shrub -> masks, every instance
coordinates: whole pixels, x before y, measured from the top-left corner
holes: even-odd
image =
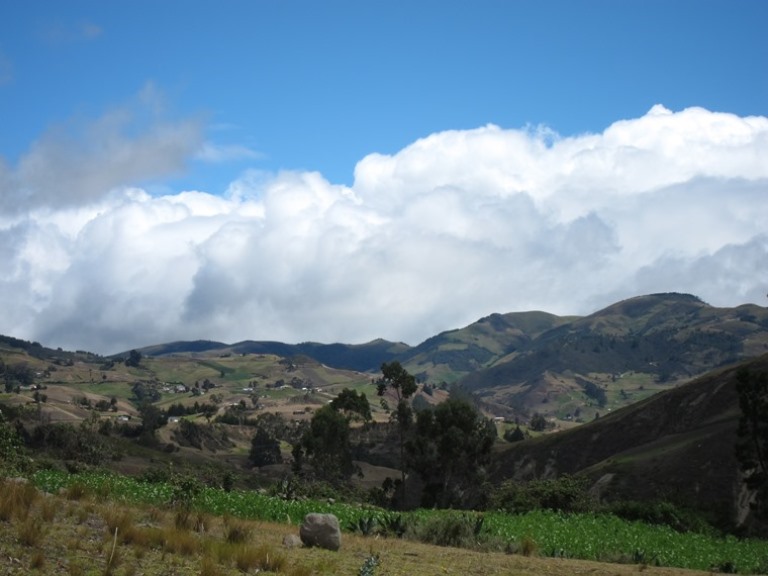
[[[15,428],[5,421],[0,412],[0,476],[15,476],[25,471],[28,461],[24,456],[21,439]],[[3,410],[7,410],[4,405]]]
[[[375,516],[371,515],[369,516],[362,517],[350,523],[349,530],[355,532],[359,532],[364,536],[368,536],[372,534],[378,523]]]
[[[681,508],[670,502],[664,501],[647,502],[631,501],[612,502],[607,511],[623,519],[633,521],[641,521],[648,524],[665,525],[679,532],[688,532],[709,533],[713,532],[712,527],[697,512]]]
[[[538,509],[546,509],[565,512],[582,512],[590,510],[594,505],[587,491],[588,479],[565,475],[555,479],[536,480],[526,483],[519,483],[512,481],[504,482],[490,497],[490,508],[500,509],[513,513],[523,513]]]
[[[181,508],[176,511],[174,517],[174,525],[177,530],[190,530],[192,527],[192,515],[191,511],[187,508]]]
[[[182,509],[190,509],[195,498],[199,495],[203,488],[199,480],[193,476],[188,474],[172,474],[171,479],[171,483],[173,488],[170,503],[173,506]]]
[[[366,559],[358,572],[358,576],[374,576],[375,572],[375,568],[379,566],[380,562],[379,554],[373,554]]]
[[[380,520],[382,534],[386,536],[395,536],[401,539],[408,530],[408,522],[401,514],[388,514]]]

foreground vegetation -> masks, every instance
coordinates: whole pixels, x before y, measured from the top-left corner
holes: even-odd
[[[106,364],[99,385],[115,392],[111,399],[97,392],[73,396],[61,386],[16,386],[0,401],[0,477],[24,477],[32,481],[5,481],[0,488],[0,548],[9,560],[0,573],[83,574],[221,574],[259,572],[293,574],[436,574],[526,574],[527,567],[511,573],[511,558],[549,558],[553,565],[533,573],[554,574],[551,567],[573,561],[610,563],[647,570],[660,566],[731,573],[768,572],[768,545],[763,541],[721,536],[708,523],[716,516],[683,500],[654,502],[655,493],[636,503],[612,497],[608,508],[589,494],[590,478],[563,470],[554,477],[521,479],[510,472],[494,485],[491,464],[525,436],[518,425],[502,445],[497,423],[485,417],[467,397],[420,384],[397,362],[381,364],[382,377],[375,381],[361,375],[332,375],[326,367],[280,359],[269,374],[239,373],[230,357],[196,362],[196,366],[219,374],[191,384],[139,378],[147,369],[136,351],[121,364],[136,377],[119,397]],[[765,446],[763,401],[768,383],[762,372],[739,377],[743,414],[755,414],[754,422],[742,418],[737,435],[735,418],[721,455],[743,444],[739,464],[749,476],[756,504],[763,504],[765,469],[755,466],[753,448]],[[339,518],[353,545],[353,558],[333,556],[307,560],[315,551],[284,549],[279,537],[292,531],[308,512],[331,512]],[[435,564],[434,558],[451,557],[450,548],[484,554],[475,564]],[[38,378],[31,368],[14,364],[5,370],[6,388],[19,376]],[[399,547],[433,546],[417,564],[400,554]],[[724,491],[704,479],[714,497],[699,499],[711,503]],[[313,386],[311,374],[325,369],[324,386]],[[593,434],[610,416],[590,425]],[[378,403],[371,405],[365,393],[378,395]],[[725,531],[734,528],[722,522],[714,524]],[[736,395],[717,405],[735,404]],[[130,475],[103,472],[108,467]]]
[[[393,576],[474,575],[481,576],[569,576],[588,573],[594,576],[621,576],[641,572],[647,576],[693,576],[706,573],[631,564],[606,564],[566,559],[549,559],[517,554],[434,546],[407,539],[372,538],[346,533],[340,551],[334,552],[313,548],[287,548],[281,543],[285,534],[295,534],[295,527],[280,523],[268,523],[149,505],[125,505],[86,491],[77,482],[58,495],[43,494],[31,485],[8,481],[0,484],[3,497],[0,501],[0,574],[62,576],[230,576],[248,574]]]
[[[190,518],[218,518],[281,523],[287,534],[308,512],[329,512],[335,514],[346,530],[369,538],[372,551],[379,538],[415,540],[430,544],[523,555],[671,567],[732,573],[765,573],[768,569],[768,544],[758,540],[746,540],[695,533],[679,533],[668,527],[627,521],[610,514],[568,514],[539,510],[517,515],[499,512],[476,513],[445,510],[422,510],[398,513],[371,507],[306,499],[291,500],[253,491],[229,491],[201,486],[187,478],[178,477],[170,482],[153,483],[123,476],[96,472],[72,475],[55,471],[38,471],[33,478],[33,484],[45,492],[79,496],[89,494],[114,504],[160,508],[169,507],[179,516]]]

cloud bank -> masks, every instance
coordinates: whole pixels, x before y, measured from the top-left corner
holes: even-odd
[[[82,130],[75,140],[55,132],[43,136],[14,166],[0,163],[0,295],[4,304],[0,332],[57,346],[107,353],[178,339],[362,342],[378,337],[416,343],[440,331],[461,326],[489,313],[537,309],[563,314],[585,314],[625,297],[660,291],[691,292],[714,305],[765,304],[768,271],[768,117],[740,117],[693,107],[676,113],[657,105],[641,118],[617,121],[603,132],[563,138],[548,128],[504,129],[494,126],[432,134],[391,155],[372,154],[358,161],[353,186],[335,185],[315,172],[264,173],[252,170],[238,176],[222,197],[197,190],[154,196],[136,184],[180,169],[189,158],[216,160],[222,154],[251,154],[243,148],[220,149],[205,143],[197,123],[153,121],[127,131],[124,113],[110,114]]]

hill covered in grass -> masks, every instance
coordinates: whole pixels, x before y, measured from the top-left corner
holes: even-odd
[[[709,370],[768,352],[768,309],[753,304],[724,309],[711,306],[692,295],[667,293],[636,297],[614,304],[586,317],[559,316],[539,311],[492,314],[467,326],[438,334],[415,346],[379,340],[360,345],[307,343],[293,344],[247,341],[231,345],[210,341],[177,342],[140,349],[143,354],[150,357],[271,354],[287,358],[308,357],[327,366],[376,374],[382,363],[397,360],[422,382],[434,387],[457,385],[482,401],[486,412],[513,420],[528,420],[537,412],[561,427],[593,419],[595,415],[619,408],[686,381]]]
[[[302,349],[279,343],[243,343],[232,345],[203,341],[163,345],[111,357],[58,350],[8,337],[0,339],[0,369],[6,391],[0,394],[3,413],[20,422],[38,459],[62,460],[71,468],[99,465],[139,476],[162,464],[189,464],[218,482],[235,476],[242,485],[259,486],[291,475],[292,448],[314,414],[346,388],[369,398],[375,427],[356,429],[355,459],[362,474],[356,488],[367,490],[379,487],[385,478],[397,476],[397,450],[388,424],[391,415],[376,400],[376,369],[365,371],[337,367],[311,356],[323,348],[328,358],[345,356],[365,367],[377,353],[400,360],[421,378],[413,406],[423,410],[448,398],[450,388],[469,395],[488,417],[496,417],[499,436],[490,477],[498,487],[507,480],[524,481],[573,474],[588,479],[594,493],[604,500],[660,499],[708,513],[715,524],[732,530],[744,525],[750,513],[733,451],[738,416],[732,366],[746,362],[757,371],[768,370],[765,364],[767,309],[752,305],[726,309],[713,308],[690,295],[662,294],[629,299],[586,317],[559,317],[541,312],[492,315],[464,328],[440,334],[415,347],[378,341],[364,347],[304,344]],[[271,413],[283,419],[279,449],[285,463],[255,469],[249,459],[257,419]],[[536,414],[544,419],[543,434],[528,430],[529,440],[512,444],[500,439],[520,422],[524,432]],[[147,416],[156,420],[148,436],[143,428]],[[57,424],[71,424],[64,441]],[[278,345],[286,356],[265,351]]]
[[[595,495],[605,501],[667,501],[681,507],[703,511],[713,524],[732,529],[746,524],[750,515],[749,496],[745,489],[735,450],[740,412],[735,375],[740,368],[757,374],[768,373],[768,354],[732,367],[716,370],[687,383],[621,409],[577,428],[513,444],[500,445],[495,460],[494,478],[499,482],[551,478],[567,474],[587,477]]]

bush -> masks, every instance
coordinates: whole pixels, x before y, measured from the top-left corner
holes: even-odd
[[[694,511],[678,507],[674,504],[666,501],[647,502],[631,501],[622,501],[609,504],[607,511],[623,519],[631,521],[639,521],[649,524],[667,526],[679,532],[713,533],[713,529],[700,514]]]
[[[512,481],[508,481],[502,484],[490,497],[490,508],[500,509],[513,513],[523,513],[538,509],[546,509],[568,513],[589,511],[594,505],[587,491],[588,479],[565,475],[558,478],[532,481],[527,483],[519,483]]]
[[[95,430],[90,429],[86,420],[81,425],[76,427],[71,424],[63,423],[44,424],[36,427],[32,435],[31,442],[32,447],[49,451],[62,460],[71,460],[75,466],[79,464],[92,465],[101,465],[111,459],[115,460],[119,459],[120,455],[106,437]]]
[[[189,474],[171,473],[171,481],[172,491],[169,504],[179,510],[190,511],[194,501],[201,492],[204,487],[197,478]]]
[[[518,425],[513,429],[509,429],[504,432],[503,439],[511,443],[517,442],[525,440],[525,435]]]
[[[361,567],[358,573],[359,576],[374,576],[375,572],[375,568],[380,565],[380,558],[378,554],[371,554],[365,561]]]
[[[22,442],[17,430],[10,424],[3,420],[2,412],[0,412],[0,475],[5,476],[16,476],[23,472],[27,466],[27,460],[23,455]]]

